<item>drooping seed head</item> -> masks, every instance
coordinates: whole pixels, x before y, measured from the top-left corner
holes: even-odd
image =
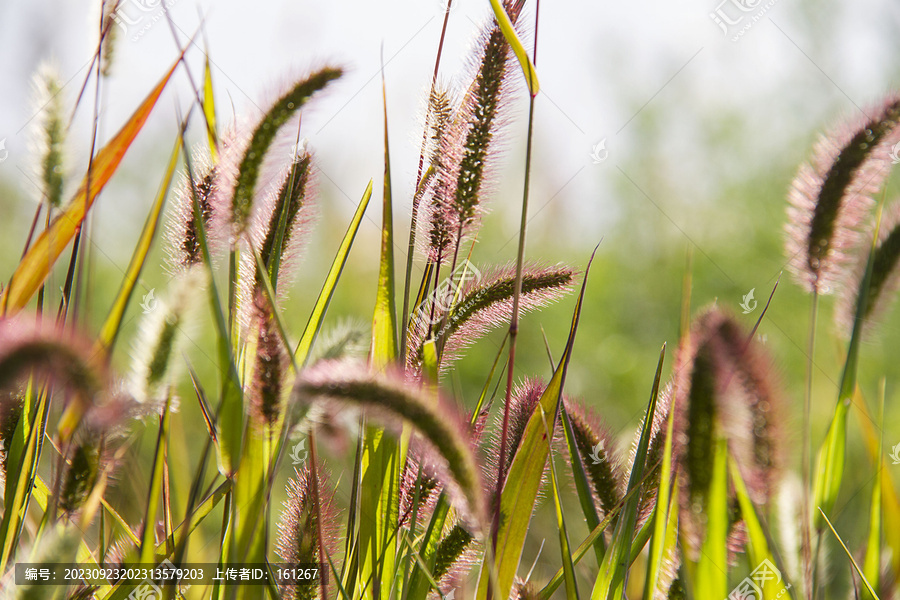
[[[291,397],[292,401],[307,404],[320,400],[342,401],[361,407],[384,426],[397,427],[404,420],[410,424],[420,440],[432,449],[428,463],[423,460],[423,466],[446,486],[447,491],[458,500],[457,508],[481,530],[485,523],[485,505],[480,474],[471,445],[469,428],[451,403],[434,395],[417,384],[407,382],[403,374],[391,371],[371,372],[363,365],[340,361],[322,361],[316,365],[303,371],[295,383]]]
[[[879,238],[875,246],[873,264],[865,310],[862,316],[866,333],[872,333],[874,326],[893,300],[900,285],[900,203],[894,203],[884,216],[879,229]],[[860,252],[848,284],[841,292],[835,316],[840,331],[849,338],[856,318],[858,305],[868,261],[868,252]]]
[[[867,116],[837,129],[818,142],[812,162],[802,166],[792,185],[789,197],[787,236],[787,254],[790,260],[790,268],[798,282],[809,290],[822,294],[831,293],[841,281],[842,271],[861,242],[861,232],[866,225],[873,199],[890,171],[890,148],[900,140],[900,94],[893,93],[878,106],[866,112]]]
[[[282,129],[313,95],[341,76],[342,72],[339,68],[325,67],[292,83],[279,93],[276,99],[257,122],[249,127],[240,127],[249,132],[232,136],[235,141],[222,154],[220,161],[221,171],[219,193],[226,195],[229,208],[227,219],[232,235],[232,243],[236,243],[250,225],[255,200],[265,189],[267,182],[272,181],[275,174],[265,176],[263,167],[268,153]],[[278,166],[282,165],[285,161],[275,161]]]
[[[316,478],[309,463],[295,471],[295,476],[289,480],[287,487],[287,497],[278,527],[278,536],[276,544],[276,552],[285,563],[328,563],[330,556],[333,561],[338,548],[338,513],[334,504],[334,494],[329,491],[324,465],[317,465]],[[320,585],[285,585],[280,587],[283,598],[294,600],[320,599]],[[320,537],[326,546],[320,547],[319,543]],[[319,494],[316,502],[316,490]]]
[[[459,291],[457,303],[448,309],[446,320],[439,330],[435,331],[430,317],[433,303],[438,305],[433,313],[439,317],[444,313],[448,295],[445,288],[456,289],[457,282],[452,277],[441,284],[438,294],[419,309],[411,321],[412,333],[409,338],[410,348],[410,366],[414,371],[421,362],[423,342],[430,332],[444,343],[441,365],[441,369],[448,369],[452,361],[459,358],[465,349],[494,328],[508,323],[511,317],[516,277],[514,264],[481,273],[469,272]],[[522,291],[519,306],[520,314],[547,305],[571,290],[577,273],[570,268],[561,266],[547,267],[530,264],[523,268]]]

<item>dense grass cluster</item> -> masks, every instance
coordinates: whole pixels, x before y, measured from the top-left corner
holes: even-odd
[[[810,430],[811,391],[805,400],[799,486],[788,458],[787,401],[765,347],[726,310],[710,305],[684,321],[672,361],[664,343],[648,385],[647,409],[630,451],[618,447],[604,422],[604,402],[586,402],[565,393],[567,368],[579,358],[577,336],[591,261],[581,267],[525,262],[526,180],[519,254],[509,265],[483,265],[473,249],[500,147],[507,105],[529,97],[531,121],[538,81],[517,32],[527,15],[523,0],[492,1],[495,13],[480,33],[470,69],[449,90],[432,83],[409,230],[405,281],[394,272],[395,233],[389,140],[385,123],[382,229],[379,271],[371,329],[321,337],[328,309],[342,272],[373,193],[373,183],[364,191],[302,332],[286,327],[287,293],[316,210],[316,152],[301,148],[300,113],[343,74],[339,67],[323,67],[287,85],[254,124],[218,131],[209,63],[175,139],[175,148],[124,277],[100,331],[86,331],[72,292],[90,275],[78,253],[91,208],[178,68],[190,68],[182,54],[114,137],[93,155],[83,181],[68,203],[63,202],[66,135],[58,83],[51,71],[40,73],[38,91],[53,98],[36,128],[43,197],[20,259],[0,295],[0,429],[3,503],[0,529],[1,596],[13,598],[147,598],[147,589],[166,597],[423,600],[427,598],[767,599],[900,597],[900,501],[874,426],[863,428],[874,478],[865,540],[846,539],[831,524],[846,465],[849,413],[873,414],[857,385],[861,337],[878,334],[876,318],[895,294],[900,253],[899,205],[874,208],[890,168],[888,150],[900,141],[900,101],[892,94],[866,118],[825,137],[789,192],[786,252],[796,281],[811,294],[811,331],[815,331],[819,298],[837,293],[841,325],[849,340],[831,427],[821,441]],[[172,564],[264,565],[269,580],[254,586],[105,574],[51,587],[15,579],[15,563],[76,563],[96,567]],[[519,316],[576,291],[566,346],[550,348],[551,377],[513,377]],[[138,281],[152,245],[163,244],[169,256],[167,289],[144,297],[142,322],[126,373],[111,365],[127,307],[136,303]],[[542,580],[521,563],[539,501],[552,506],[558,539],[545,541],[559,572]],[[207,379],[194,370],[184,339],[204,310],[213,321],[218,375]],[[204,450],[196,463],[171,451],[171,431],[186,403],[197,406],[204,422],[191,424]],[[132,446],[138,433],[156,437],[147,489],[127,485]],[[465,352],[477,339],[509,327],[492,364],[470,364]],[[453,369],[472,370],[485,381],[479,395],[459,397],[446,382]],[[321,440],[344,436],[347,469],[340,471],[320,458]],[[288,581],[275,576],[287,563],[320,569],[312,582]],[[45,282],[68,250],[67,280],[58,296]],[[271,498],[279,469],[293,468],[282,505]],[[174,489],[169,474],[173,467],[192,471],[190,491]],[[98,65],[113,58],[109,26],[94,57]],[[846,570],[852,590],[830,584],[832,569]],[[187,131],[200,130],[208,142],[189,149]],[[565,495],[577,498],[578,512],[565,509]],[[685,288],[684,315],[691,315],[690,285]]]

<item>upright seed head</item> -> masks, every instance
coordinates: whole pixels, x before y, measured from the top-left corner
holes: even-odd
[[[772,496],[780,477],[781,454],[779,429],[780,400],[772,382],[772,367],[755,344],[730,316],[712,308],[697,319],[687,342],[682,344],[677,355],[674,380],[675,437],[673,451],[682,482],[682,509],[681,522],[692,553],[697,551],[704,536],[707,505],[712,478],[712,466],[717,439],[727,439],[728,452],[741,467],[751,500],[764,505]],[[734,521],[731,534],[733,542],[740,538],[739,523]]]
[[[59,508],[65,515],[70,516],[81,508],[96,483],[100,468],[100,440],[91,436],[86,436],[80,443],[75,444],[70,456],[69,463],[66,468],[59,494]]]
[[[311,232],[315,209],[312,176],[312,156],[305,151],[294,157],[288,167],[284,169],[262,201],[256,203],[253,218],[248,230],[248,243],[259,254],[271,283],[279,298],[284,298],[298,257]],[[265,290],[264,280],[259,271],[253,252],[244,252],[241,257],[239,316],[244,327],[248,327],[252,319],[254,297]]]
[[[252,378],[249,385],[248,395],[250,403],[251,420],[255,425],[267,427],[271,431],[280,417],[283,403],[284,383],[287,367],[287,355],[279,333],[271,306],[263,292],[258,292],[254,303],[255,321],[253,328],[255,335],[255,354]]]
[[[338,545],[337,514],[334,504],[333,494],[327,491],[328,483],[323,464],[317,465],[317,480],[308,462],[288,481],[287,496],[278,529],[278,538],[276,544],[276,552],[284,562],[296,564],[325,563],[336,554]],[[283,598],[295,600],[320,599],[320,585],[283,585],[280,589]],[[320,536],[326,546],[320,549],[319,542]],[[318,503],[315,497],[318,490]]]
[[[809,290],[822,294],[832,293],[834,285],[840,283],[843,269],[860,243],[860,233],[866,222],[873,198],[890,171],[890,147],[900,140],[900,94],[894,93],[886,98],[879,106],[869,111],[871,115],[836,130],[818,142],[813,161],[802,166],[791,187],[786,247],[791,269],[798,282]]]
[[[64,110],[64,96],[58,72],[55,67],[45,63],[39,67],[35,80],[35,104],[37,115],[34,131],[34,141],[38,162],[37,174],[41,183],[41,202],[45,202],[50,208],[57,209],[61,206],[64,182],[64,152],[66,133]]]
[[[206,283],[206,271],[201,267],[194,267],[179,276],[173,281],[167,298],[155,299],[153,303],[145,300],[145,315],[141,325],[141,333],[135,339],[133,364],[129,387],[135,399],[149,411],[154,412],[162,408],[174,382],[177,368],[181,363],[181,350],[186,336],[185,331],[192,324],[192,310],[199,295]]]
[[[194,266],[202,264],[204,259],[194,204],[195,193],[203,228],[207,235],[207,242],[211,255],[216,246],[214,238],[213,219],[214,208],[211,202],[212,194],[216,179],[216,169],[212,164],[207,154],[200,152],[194,152],[192,162],[194,173],[193,183],[186,174],[173,201],[173,215],[168,226],[168,247],[170,251],[169,260],[173,274],[182,273]]]
[[[120,28],[125,29],[121,16],[118,15],[117,10],[123,0],[101,0],[101,12],[102,16],[100,30],[101,34],[100,49],[100,58],[101,62],[100,69],[101,74],[106,78],[110,75],[115,54],[115,47]]]
[[[576,447],[583,465],[592,485],[592,489],[603,515],[611,513],[621,499],[621,489],[623,485],[623,478],[619,461],[612,437],[605,428],[601,426],[597,417],[589,413],[582,403],[571,401],[566,399],[566,408],[572,427]]]

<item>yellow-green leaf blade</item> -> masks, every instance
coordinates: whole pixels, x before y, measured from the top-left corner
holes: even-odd
[[[115,172],[129,147],[144,125],[180,61],[180,57],[173,65],[120,130],[95,156],[88,169],[88,173],[71,202],[39,236],[20,262],[0,300],[0,312],[12,316],[25,306],[47,278],[55,262],[75,235],[97,196]]]

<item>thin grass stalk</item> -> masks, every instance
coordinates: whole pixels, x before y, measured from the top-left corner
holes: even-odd
[[[519,305],[522,288],[524,257],[528,210],[532,148],[535,96],[529,94],[529,109],[522,205],[517,256],[515,290],[513,298],[512,316],[510,320],[509,337],[510,345],[503,421],[498,462],[498,477],[494,500],[491,547],[496,553],[497,536],[499,528],[501,497],[504,482],[502,469],[506,458],[509,417],[509,408],[514,382],[514,373],[519,314]],[[534,45],[533,50],[533,62],[537,63],[537,24],[539,20],[539,12],[540,0],[536,0]],[[491,591],[489,587],[487,599],[491,600]]]
[[[424,160],[428,137],[428,127],[427,122],[423,131],[423,135],[418,162],[416,183],[413,201],[408,244],[408,248],[404,283],[403,306],[401,314],[401,325],[400,364],[406,364],[409,311],[409,294],[411,290],[411,284],[412,268],[415,251],[415,242],[418,219],[418,212],[421,199],[421,195],[417,193],[422,180]],[[448,0],[441,31],[430,90],[429,98],[434,95],[448,23],[452,0]]]
[[[804,517],[802,526],[803,536],[802,554],[804,569],[804,584],[808,595],[812,589],[813,578],[811,520],[812,522],[812,511],[810,494],[812,462],[811,433],[811,399],[812,393],[813,361],[819,297],[817,289],[813,289],[812,293],[807,351],[806,380],[804,403],[802,463],[803,491],[803,509],[802,513]]]

